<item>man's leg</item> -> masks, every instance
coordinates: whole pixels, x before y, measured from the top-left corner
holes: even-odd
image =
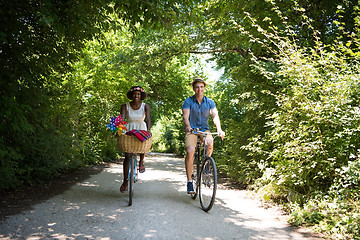
[[[213,143],[214,141],[212,135],[207,135],[205,140],[207,144],[207,155],[210,156],[212,155],[213,149]]]
[[[193,163],[194,157],[195,147],[191,146],[187,146],[189,147],[186,147],[185,166],[187,178],[188,181],[190,181],[192,180],[191,175],[192,175]]]
[[[185,166],[187,178],[187,193],[189,194],[193,194],[194,192],[192,181],[192,176],[191,178],[192,173],[194,157],[195,149],[197,140],[197,136],[193,134],[187,134],[185,140],[185,147],[186,151],[185,162]]]

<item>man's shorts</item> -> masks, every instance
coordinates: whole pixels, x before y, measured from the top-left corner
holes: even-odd
[[[195,149],[197,142],[197,136],[198,135],[194,134],[189,133],[191,134],[186,134],[185,139],[185,148],[189,146],[193,146]],[[203,136],[202,136],[201,137],[202,142],[204,138]],[[204,131],[207,132],[211,132],[208,130]]]

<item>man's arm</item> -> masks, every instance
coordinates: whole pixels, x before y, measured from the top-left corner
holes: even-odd
[[[190,115],[190,109],[186,109],[184,108],[182,109],[183,115],[183,123],[185,127],[185,131],[186,133],[190,133],[191,132],[191,128],[189,119]]]
[[[217,109],[215,108],[214,108],[210,110],[210,114],[213,120],[215,126],[217,130],[217,131],[221,137],[223,139],[225,135],[225,132],[222,131],[220,120]]]

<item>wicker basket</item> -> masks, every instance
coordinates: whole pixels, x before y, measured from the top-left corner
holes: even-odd
[[[117,141],[120,151],[130,153],[147,153],[149,150],[151,146],[152,142],[152,138],[149,139],[143,142],[140,141],[137,137],[128,135],[121,135],[117,137]]]

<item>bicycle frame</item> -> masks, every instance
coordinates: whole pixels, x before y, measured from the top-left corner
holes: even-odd
[[[132,154],[129,160],[129,168],[127,180],[130,180],[131,179],[130,174],[131,170],[130,172],[132,165],[132,158],[134,158],[134,165],[136,168],[137,164],[137,158],[136,154]],[[138,171],[134,171],[134,182],[136,182],[138,173],[136,172]]]
[[[193,134],[197,134],[198,135],[198,139],[196,149],[200,149],[204,148],[203,160],[204,159],[207,157],[208,157],[207,152],[208,148],[207,150],[207,144],[206,139],[207,135],[218,135],[218,132],[212,132],[214,133],[209,132],[195,131],[194,130]],[[204,143],[202,143],[201,138],[202,135],[204,138]],[[200,152],[201,151],[197,152],[200,153]]]
[[[131,154],[131,156],[129,160],[129,168],[127,180],[128,180],[129,188],[129,206],[133,205],[132,204],[132,199],[134,191],[134,187],[135,183],[137,180],[137,174],[138,176],[137,169],[137,159],[136,154]]]
[[[196,181],[196,186],[195,193],[190,195],[193,197],[191,198],[195,199],[197,197],[198,189],[198,184],[200,175],[199,174],[201,167],[202,161],[201,156],[201,149],[204,148],[201,141],[200,136],[198,136],[197,143],[196,147],[193,161],[196,166],[196,177],[195,175]],[[192,174],[194,175],[194,171]],[[205,152],[204,155],[206,154]]]
[[[204,132],[196,131],[197,132],[193,132],[193,133],[198,135],[197,144],[196,149],[195,149],[197,157],[196,160],[194,157],[194,161],[197,161],[198,165],[197,163],[198,170],[197,168],[197,182],[199,182],[200,176],[199,171],[204,163],[204,160],[208,157],[207,152],[208,149],[207,148],[206,136],[211,134],[212,135],[218,134],[217,132],[215,133]],[[201,137],[202,136],[204,136],[204,143],[202,142]],[[201,149],[205,149],[203,151],[203,154],[201,154]],[[199,186],[195,187],[198,188],[198,187]],[[196,191],[197,193],[197,188]]]
[[[207,212],[211,209],[213,205],[215,200],[217,181],[217,173],[215,161],[207,155],[207,145],[206,136],[210,134],[219,134],[217,133],[199,132],[192,132],[198,135],[197,143],[196,147],[195,152],[194,164],[196,165],[196,177],[193,171],[193,181],[195,181],[196,187],[195,193],[190,195],[194,200],[199,192],[200,203],[203,210]],[[202,141],[201,136],[205,136],[204,141]],[[204,149],[202,155],[201,153],[201,149]],[[203,179],[206,178],[206,180]],[[213,188],[210,187],[213,186]]]

